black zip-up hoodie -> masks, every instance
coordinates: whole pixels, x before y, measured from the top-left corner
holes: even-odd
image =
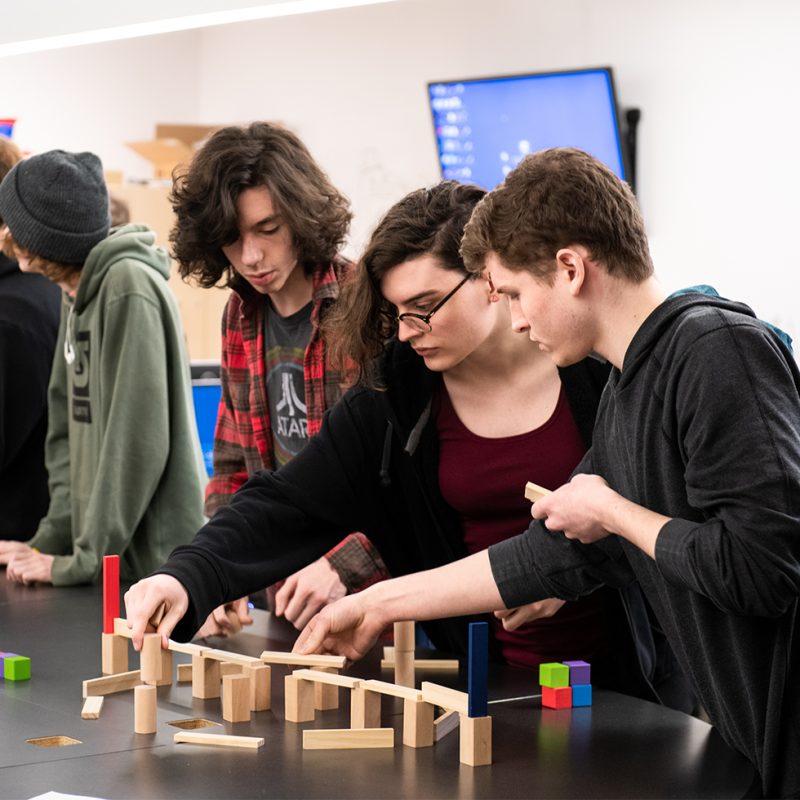
[[[386,391],[353,388],[325,415],[321,430],[293,460],[276,472],[257,472],[197,535],[190,545],[177,548],[160,572],[172,575],[186,587],[190,600],[189,611],[172,634],[178,639],[191,638],[213,608],[282,579],[325,553],[352,530],[361,530],[373,541],[393,577],[434,568],[468,555],[456,513],[444,500],[438,486],[438,435],[430,411],[434,389],[441,376],[430,371],[408,345],[393,340],[380,362],[380,380]],[[605,607],[620,691],[659,703],[653,684],[668,678],[678,667],[657,627],[652,626],[638,585],[622,591],[607,591]],[[561,371],[562,383],[579,432],[589,447],[597,407],[609,368],[591,359]],[[473,617],[423,622],[426,632],[438,648],[465,655],[468,651],[468,623]],[[492,642],[492,658],[502,660],[497,642]]]
[[[525,534],[489,548],[492,569],[506,605],[517,605],[552,596],[571,600],[602,583],[620,587],[637,577],[712,721],[730,746],[750,759],[760,774],[765,797],[800,796],[800,643],[797,614],[800,591],[800,373],[788,347],[743,305],[694,293],[668,299],[647,318],[629,345],[621,372],[613,369],[599,409],[593,444],[577,471],[598,474],[627,499],[671,518],[658,535],[655,560],[616,535],[586,547],[536,523]]]

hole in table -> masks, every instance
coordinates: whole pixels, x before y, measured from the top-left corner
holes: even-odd
[[[80,744],[83,743],[79,741],[66,736],[52,736],[48,737],[43,737],[28,739],[25,741],[40,747],[56,747],[68,745]]]
[[[191,719],[172,721],[168,722],[168,724],[185,730],[190,730],[214,726],[219,726],[219,724],[208,720],[198,718],[196,719]]]

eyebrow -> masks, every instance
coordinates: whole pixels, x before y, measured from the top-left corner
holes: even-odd
[[[435,296],[440,293],[440,290],[436,290],[428,289],[413,296],[406,299],[399,305],[407,306],[424,298]]]
[[[274,214],[265,218],[254,223],[253,223],[252,227],[254,228],[262,226],[267,225],[273,224],[280,221],[280,215]]]

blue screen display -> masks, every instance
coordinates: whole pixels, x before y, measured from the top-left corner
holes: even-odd
[[[205,464],[209,476],[213,475],[213,456],[214,436],[221,393],[221,386],[220,381],[200,380],[193,382],[192,389],[196,421]]]
[[[579,147],[603,162],[621,178],[625,180],[610,71],[605,69],[434,84],[428,86],[443,178],[477,184],[491,191],[529,152],[553,147]]]

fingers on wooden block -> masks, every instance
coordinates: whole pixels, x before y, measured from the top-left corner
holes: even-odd
[[[525,490],[525,498],[532,503],[536,502],[543,497],[552,493],[551,491],[532,482],[527,482]]]

